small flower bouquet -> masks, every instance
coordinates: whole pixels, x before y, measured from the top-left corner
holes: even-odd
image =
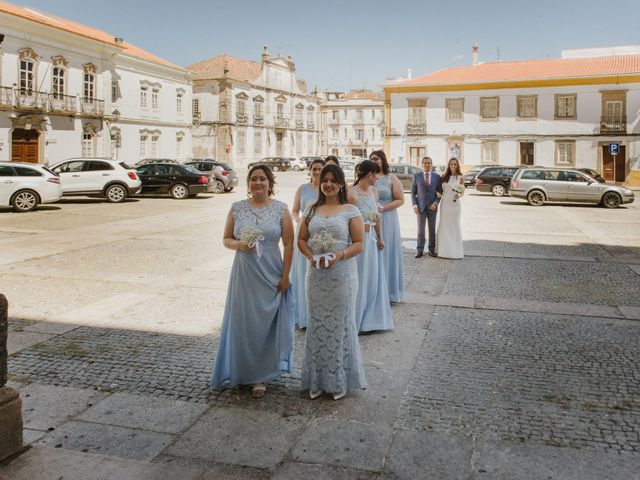
[[[240,232],[239,240],[247,242],[249,247],[255,249],[258,260],[260,260],[262,253],[262,247],[261,242],[264,241],[263,231],[259,228],[254,226],[247,226],[242,228]]]
[[[314,253],[313,260],[315,262],[316,268],[328,268],[330,261],[335,259],[335,242],[332,235],[328,230],[325,229],[312,235],[308,242],[309,246]],[[325,266],[322,266],[323,262]]]
[[[462,184],[458,183],[452,187],[452,191],[459,196],[463,195],[465,190],[465,186]],[[458,199],[456,198],[458,197],[454,198],[454,202]]]
[[[376,223],[377,213],[375,212],[367,212],[364,216],[364,220],[365,224],[373,225]]]

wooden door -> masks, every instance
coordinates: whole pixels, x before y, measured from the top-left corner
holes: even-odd
[[[35,130],[15,129],[12,133],[12,161],[19,162],[23,162],[38,163],[38,141],[39,133]]]
[[[520,142],[520,165],[526,165],[531,166],[535,164],[534,153],[534,146],[533,142]]]
[[[620,145],[620,153],[614,157],[614,156],[610,154],[608,145],[603,145],[603,177],[606,181],[617,182],[624,182],[626,177],[626,157],[625,146]]]

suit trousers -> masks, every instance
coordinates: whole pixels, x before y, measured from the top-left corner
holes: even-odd
[[[435,253],[436,230],[437,210],[431,210],[428,205],[425,210],[420,212],[417,216],[418,225],[417,248],[417,252],[423,252],[426,243],[425,232],[425,226],[428,225],[428,252]]]

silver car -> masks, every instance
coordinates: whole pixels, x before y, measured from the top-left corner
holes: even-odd
[[[581,202],[598,204],[607,208],[616,208],[622,204],[634,202],[634,193],[629,189],[599,182],[590,176],[576,169],[545,167],[530,167],[525,169],[521,169],[515,174],[511,183],[510,193],[512,197],[526,199],[530,205],[539,206],[548,201],[553,202]]]

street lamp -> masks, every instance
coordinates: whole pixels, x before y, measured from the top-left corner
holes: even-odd
[[[115,109],[114,109],[112,113],[113,121],[116,122],[118,121],[120,117],[120,113],[119,110]]]

